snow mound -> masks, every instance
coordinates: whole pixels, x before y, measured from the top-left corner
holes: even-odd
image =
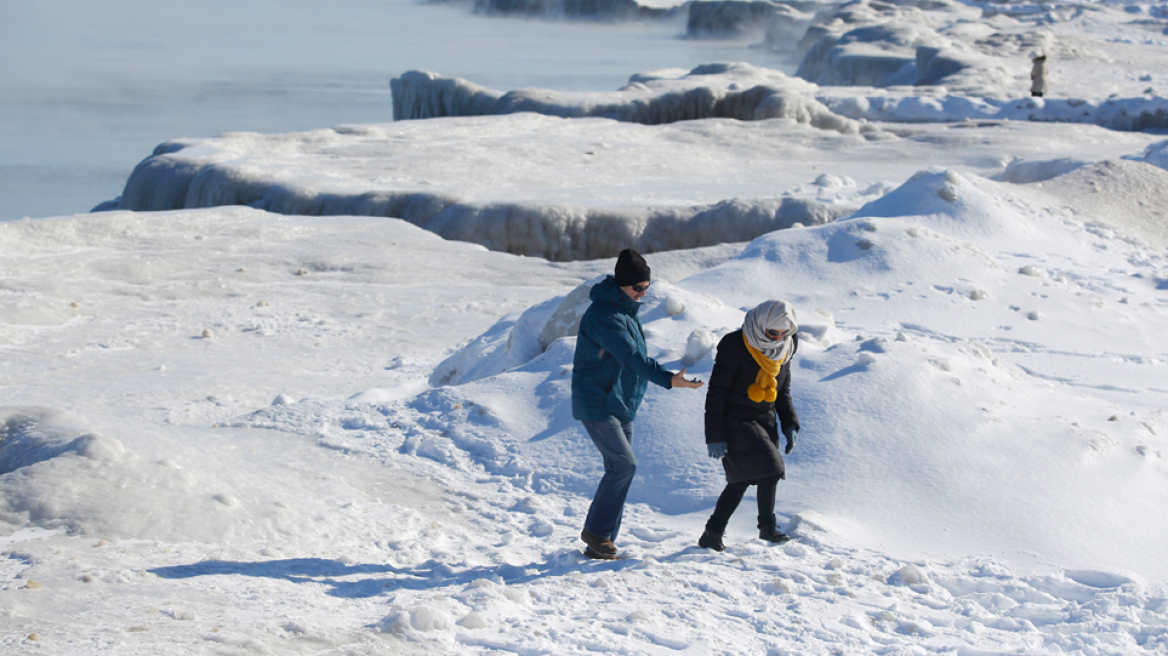
[[[877,217],[916,216],[919,223],[947,235],[969,238],[1019,238],[1033,235],[1035,231],[1030,220],[1003,200],[1001,185],[973,176],[964,176],[952,170],[929,170],[918,172],[899,188],[859,209],[851,218]]]
[[[1168,171],[1151,163],[1145,157],[1145,161],[1109,160],[1080,167],[1069,173],[1043,182],[1043,191],[1050,194],[1052,204],[1073,208],[1079,218],[1138,238],[1157,248],[1168,248],[1168,197],[1162,192],[1168,184]]]
[[[270,448],[275,433],[200,431],[197,443],[179,443],[161,432],[151,436],[140,451],[127,450],[122,444],[141,436],[127,436],[122,441],[87,431],[84,420],[63,411],[45,408],[0,408],[0,528],[5,534],[32,526],[107,539],[171,540],[231,544],[277,541],[286,545],[310,545],[326,542],[331,531],[359,532],[370,515],[336,510],[348,503],[394,515],[407,526],[417,512],[385,508],[373,500],[383,468],[370,466],[367,472],[368,498],[341,492],[341,500],[324,480],[334,464],[323,458],[317,445],[297,435],[286,435],[279,449]],[[300,471],[303,475],[288,478],[289,471]],[[400,481],[413,478],[403,471]],[[146,454],[161,451],[161,458]],[[312,497],[301,497],[312,488]]]
[[[69,455],[85,458],[94,462],[117,462],[125,452],[123,445],[117,440],[86,432],[80,427],[80,419],[65,412],[47,408],[0,408],[0,476],[42,462]]]
[[[576,336],[581,318],[591,303],[589,295],[592,287],[602,280],[603,275],[584,283],[567,295],[553,298],[526,310],[503,318],[490,330],[475,339],[438,365],[430,377],[432,386],[460,385],[503,373],[509,370],[526,365],[549,349],[554,342],[563,338]],[[646,317],[659,310],[674,320],[681,320],[686,313],[702,313],[712,305],[721,305],[705,297],[698,297],[666,281],[657,279],[645,299]],[[684,349],[686,366],[697,364],[709,353],[714,344],[710,343],[712,333],[703,330],[692,333],[687,339]]]
[[[1002,173],[994,177],[995,180],[1017,184],[1040,182],[1060,176],[1090,164],[1092,162],[1069,158],[1059,158],[1061,159],[1035,161],[1018,159],[1010,162]]]
[[[1128,156],[1124,158],[1144,162],[1168,170],[1168,140],[1149,146],[1140,156]]]

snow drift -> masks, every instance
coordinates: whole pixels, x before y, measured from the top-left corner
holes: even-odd
[[[244,540],[311,540],[336,529],[356,530],[363,517],[320,512],[329,505],[329,493],[312,478],[331,467],[311,443],[296,435],[286,435],[277,454],[255,448],[274,436],[202,431],[198,444],[180,443],[161,431],[151,439],[125,435],[122,440],[88,431],[83,418],[52,408],[0,408],[0,533],[6,534],[29,525],[107,539],[237,542]],[[318,486],[319,501],[307,504],[296,502],[305,486]],[[128,450],[122,442],[129,439],[150,445],[145,453]],[[288,478],[287,473],[297,471],[305,475]],[[254,465],[240,469],[242,461]],[[369,471],[369,481],[378,475]]]

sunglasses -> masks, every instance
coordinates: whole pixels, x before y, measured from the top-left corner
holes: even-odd
[[[630,285],[634,292],[639,293],[643,293],[649,288],[649,284],[640,285],[636,284],[637,285]]]
[[[789,330],[779,330],[767,329],[766,332],[767,336],[776,341],[784,338],[793,332]]]

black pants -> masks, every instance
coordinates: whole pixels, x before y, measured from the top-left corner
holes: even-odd
[[[728,483],[718,499],[714,512],[706,524],[706,530],[717,535],[723,534],[731,516],[739,505],[748,487],[754,483]],[[774,511],[778,477],[757,481],[758,488],[757,493],[759,526],[768,525],[773,527],[775,523],[775,516]]]

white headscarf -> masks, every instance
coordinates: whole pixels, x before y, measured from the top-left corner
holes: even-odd
[[[782,362],[789,356],[792,345],[792,336],[797,330],[795,311],[792,305],[783,300],[769,300],[750,310],[746,315],[743,327],[743,333],[749,344],[771,360]],[[768,329],[782,331],[790,331],[789,335],[780,341],[774,341],[765,334]]]

